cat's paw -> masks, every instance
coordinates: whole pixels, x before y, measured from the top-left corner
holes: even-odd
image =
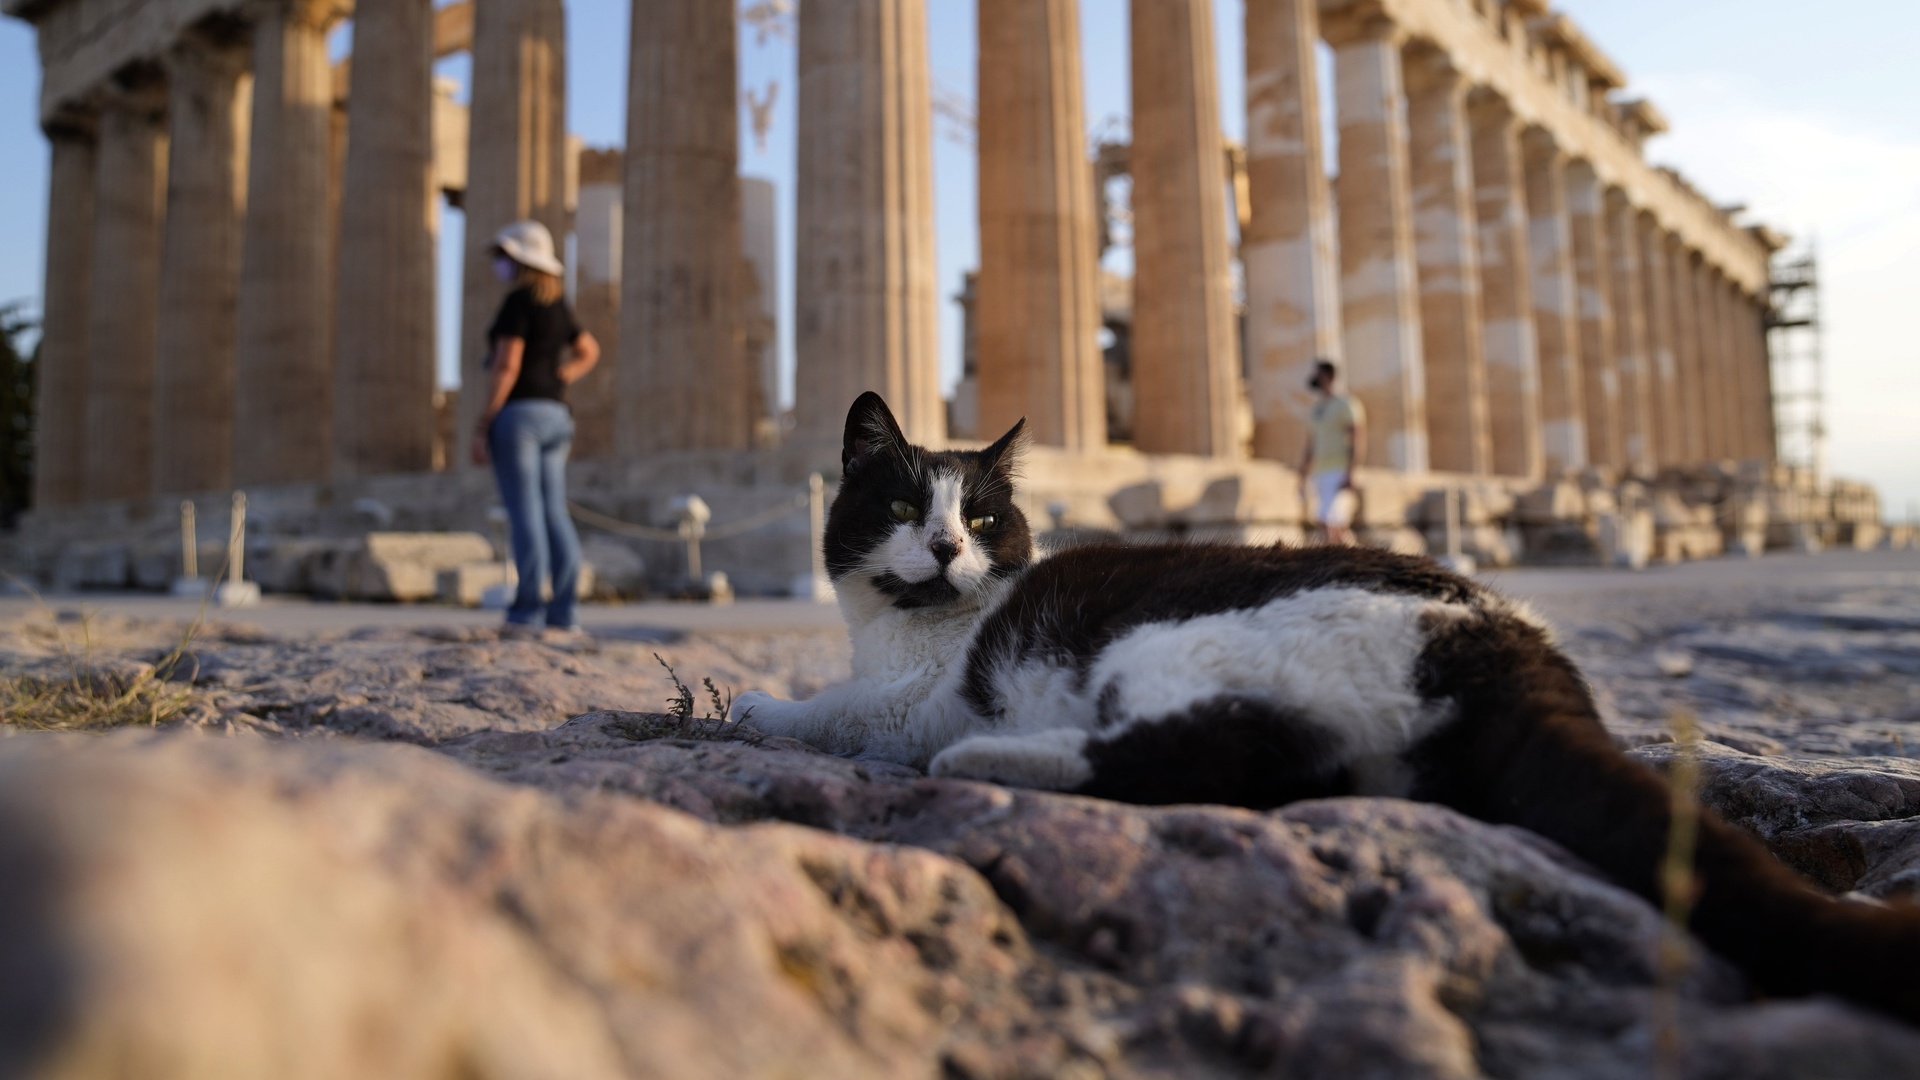
[[[788,704],[763,691],[747,690],[734,698],[728,718],[732,722],[747,725],[768,734],[780,734],[778,717],[781,707]]]
[[[1093,771],[1083,752],[1087,736],[1080,730],[1065,729],[1026,735],[972,737],[952,745],[933,758],[928,771],[931,776],[979,780],[1012,786],[1048,790],[1072,790],[1087,782]]]

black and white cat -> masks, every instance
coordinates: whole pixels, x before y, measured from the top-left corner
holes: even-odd
[[[852,405],[843,446],[844,476],[825,529],[826,558],[853,641],[852,680],[797,703],[750,691],[738,699],[732,716],[761,731],[798,738],[833,753],[882,759],[959,777],[1143,803],[1220,803],[1262,809],[1305,798],[1353,793],[1433,800],[1486,820],[1523,826],[1557,841],[1637,893],[1657,901],[1672,795],[1660,776],[1622,754],[1607,735],[1581,675],[1527,610],[1426,560],[1365,549],[1195,545],[1075,547],[1041,559],[1012,496],[1022,424],[981,452],[933,452],[909,444],[882,399],[868,392]],[[1771,994],[1830,991],[1920,1022],[1920,908],[1850,901],[1824,894],[1779,865],[1757,841],[1707,812],[1700,822],[1697,865],[1702,884],[1691,927]]]

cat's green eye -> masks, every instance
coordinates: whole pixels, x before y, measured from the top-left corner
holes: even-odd
[[[890,505],[890,511],[895,520],[904,523],[910,523],[918,521],[920,517],[920,511],[918,507],[903,500],[893,500]]]
[[[977,533],[983,532],[993,526],[996,520],[994,515],[989,514],[970,518],[967,524],[970,531]]]

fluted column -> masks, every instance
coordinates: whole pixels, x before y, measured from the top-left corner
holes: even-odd
[[[811,445],[839,445],[848,406],[863,390],[883,394],[908,437],[924,443],[944,440],[945,419],[939,384],[931,155],[931,113],[924,0],[816,0],[801,6],[798,49],[799,113],[796,241],[796,440]]]
[[[629,455],[666,450],[744,448],[751,445],[755,391],[743,337],[741,209],[737,171],[736,29],[733,5],[696,0],[645,3],[650,17],[633,21],[623,222],[621,345],[615,436],[620,453]]]
[[[1481,308],[1493,471],[1501,475],[1538,478],[1545,468],[1540,423],[1541,395],[1537,336],[1534,322],[1529,253],[1529,228],[1519,124],[1504,99],[1489,91],[1476,91],[1469,99],[1481,293]]]
[[[1349,388],[1363,401],[1368,413],[1368,461],[1374,465],[1421,473],[1429,468],[1426,389],[1412,208],[1407,107],[1401,64],[1401,30],[1382,16],[1351,16],[1326,24],[1326,37],[1334,48],[1339,170],[1338,190],[1342,304]]]
[[[1642,291],[1647,341],[1650,422],[1655,430],[1655,465],[1660,466],[1683,464],[1685,439],[1681,431],[1683,398],[1675,348],[1668,238],[1652,214],[1644,212],[1637,215],[1638,247],[1642,262]]]
[[[154,381],[167,148],[164,118],[166,91],[157,72],[141,71],[134,76],[138,84],[114,87],[101,111],[96,173],[94,245],[87,340],[85,490],[88,501],[140,498],[152,494]]]
[[[1725,456],[1735,460],[1744,460],[1751,454],[1747,433],[1747,422],[1751,405],[1751,389],[1744,338],[1750,329],[1741,306],[1738,287],[1723,275],[1716,274],[1713,283],[1715,301],[1718,311],[1720,330],[1721,369],[1725,390],[1722,396],[1721,420],[1725,443]]]
[[[1651,470],[1656,466],[1658,430],[1652,412],[1651,353],[1648,349],[1637,210],[1618,189],[1608,189],[1605,202],[1610,270],[1610,297],[1615,333],[1615,365],[1619,380],[1618,419],[1622,454],[1620,466]]]
[[[1413,219],[1420,302],[1421,341],[1427,380],[1427,423],[1431,466],[1438,470],[1482,475],[1492,472],[1491,422],[1487,395],[1471,141],[1466,108],[1467,82],[1445,53],[1423,44],[1405,52]]]
[[[96,128],[93,116],[69,114],[59,117],[45,128],[51,151],[45,271],[36,394],[35,505],[56,506],[82,502],[86,496],[87,394],[88,345],[95,227]]]
[[[187,32],[168,54],[170,144],[167,203],[157,330],[154,471],[155,491],[172,493],[225,489],[232,481],[234,374],[242,227],[246,205],[247,138],[250,92],[245,39],[210,28]]]
[[[331,158],[333,85],[326,44],[327,31],[339,14],[333,0],[262,0],[255,7],[253,104],[247,202],[238,297],[233,480],[241,485],[325,480],[329,472],[332,420],[333,255]]]
[[[1103,447],[1106,443],[1104,373],[1097,337],[1100,326],[1094,194],[1086,151],[1077,0],[981,0],[978,4],[979,270],[975,328],[978,342],[979,434],[990,439],[1024,416],[1031,439],[1039,443],[1083,450]]]
[[[1679,407],[1680,439],[1673,445],[1680,464],[1693,466],[1709,459],[1706,417],[1704,372],[1696,285],[1697,257],[1677,235],[1669,238],[1668,261],[1675,348],[1676,371],[1680,384]]]
[[[1522,134],[1527,191],[1529,267],[1533,318],[1539,357],[1542,444],[1546,471],[1555,476],[1587,464],[1587,445],[1578,317],[1578,293],[1573,271],[1571,222],[1567,204],[1565,153],[1545,130],[1531,127]]]
[[[348,98],[348,136],[340,215],[333,428],[333,475],[340,479],[373,474],[429,470],[433,461],[435,365],[435,223],[438,195],[433,168],[433,12],[431,0],[382,0],[356,8],[351,92]]]
[[[1695,322],[1699,343],[1703,414],[1702,425],[1707,457],[1711,460],[1724,460],[1731,455],[1726,403],[1729,391],[1724,353],[1725,331],[1716,281],[1719,272],[1703,260],[1694,262]]]
[[[1330,183],[1325,170],[1316,52],[1319,35],[1318,7],[1310,0],[1249,0],[1245,8],[1247,163],[1251,216],[1241,238],[1240,255],[1245,274],[1248,390],[1254,421],[1253,455],[1296,463],[1307,436],[1312,397],[1306,386],[1315,359],[1342,360],[1336,229]]]
[[[479,363],[487,348],[486,331],[506,290],[495,280],[490,253],[495,232],[514,221],[530,219],[544,223],[560,246],[569,231],[565,186],[567,172],[565,7],[562,0],[477,0],[474,16],[467,188],[462,202],[465,220],[461,329],[461,385],[456,433],[463,440],[484,407],[489,382]],[[636,28],[649,24],[649,16],[633,20]],[[468,456],[459,452],[454,459],[464,466]]]
[[[1756,443],[1755,452],[1759,459],[1771,464],[1777,460],[1777,434],[1773,398],[1774,393],[1768,323],[1770,312],[1767,293],[1763,293],[1751,302],[1754,308],[1753,318],[1757,328],[1750,340],[1753,351],[1757,381],[1754,424]]]
[[[1573,239],[1573,265],[1577,294],[1580,349],[1588,457],[1591,464],[1618,467],[1625,464],[1619,421],[1620,401],[1606,223],[1602,185],[1588,163],[1575,160],[1567,168],[1568,210]]]
[[[1131,352],[1134,399],[1134,444],[1144,452],[1233,456],[1240,452],[1235,420],[1239,389],[1239,364],[1231,297],[1224,162],[1210,0],[1133,0],[1129,6],[1133,111],[1131,156],[1135,267]]]
[[[568,397],[575,420],[574,458],[608,457],[615,451],[615,430],[619,409],[618,372],[621,366],[620,330],[622,249],[624,244],[624,156],[621,150],[582,150],[579,166],[580,185],[575,218],[576,253],[574,310],[581,327],[594,335],[602,350],[601,360],[588,375],[569,388]]]

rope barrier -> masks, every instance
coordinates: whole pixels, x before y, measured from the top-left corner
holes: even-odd
[[[613,533],[649,540],[679,543],[688,538],[678,529],[663,529],[630,523],[598,512],[569,500],[569,513],[578,521]],[[796,495],[788,502],[724,526],[706,528],[699,538],[705,541],[724,540],[763,527],[809,506],[809,495]]]

